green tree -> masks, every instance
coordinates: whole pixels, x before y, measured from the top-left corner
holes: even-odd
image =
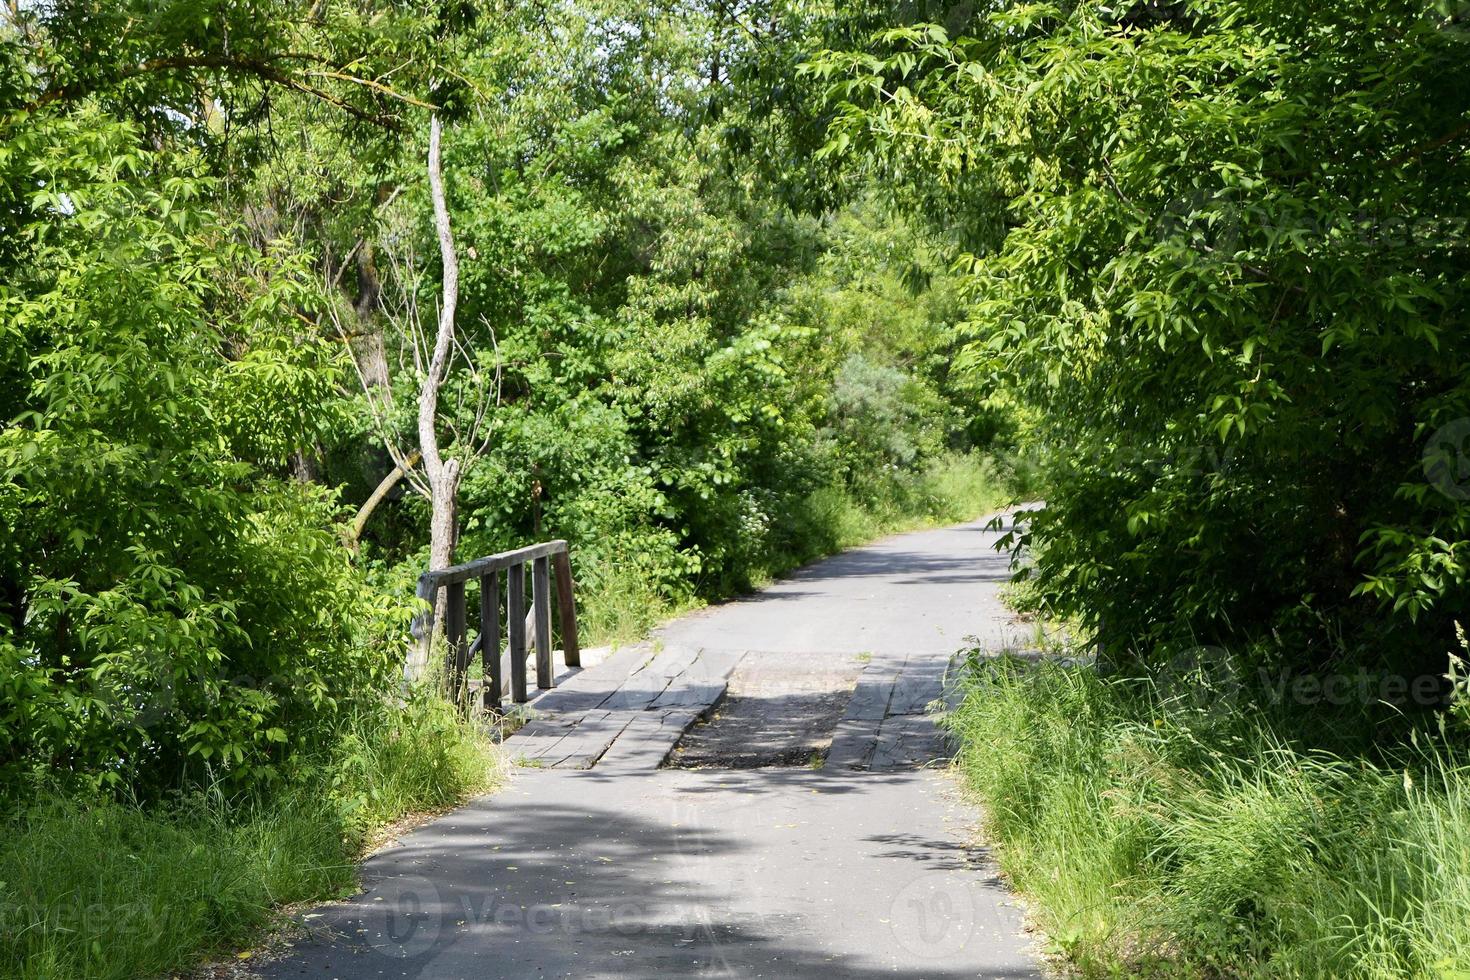
[[[1302,663],[1331,654],[1325,638],[1339,628],[1363,654],[1406,665],[1443,663],[1451,615],[1464,604],[1470,579],[1470,509],[1456,463],[1463,458],[1462,420],[1469,415],[1466,249],[1470,67],[1461,15],[1417,1],[1306,5],[1265,0],[1195,0],[1178,4],[990,4],[955,38],[941,26],[906,27],[877,36],[871,51],[834,53],[811,67],[829,81],[837,113],[827,150],[864,157],[899,177],[964,231],[974,370],[1001,379],[1037,411],[1040,437],[1052,455],[1046,502],[1021,539],[1034,549],[1038,581],[1063,611],[1081,614],[1114,646],[1290,639]]]
[[[267,116],[272,98],[304,99],[374,133],[397,124],[383,112],[404,102],[362,75],[372,61],[344,53],[363,39],[361,18],[339,6],[306,23],[274,4],[163,4],[9,6],[0,33],[0,424],[0,686],[6,693],[0,721],[0,783],[32,775],[143,794],[202,781],[243,788],[272,781],[343,716],[381,697],[396,653],[384,640],[396,605],[369,591],[336,542],[333,494],[287,478],[289,459],[331,427],[342,360],[314,322],[320,292],[301,254],[263,229],[260,212],[229,207],[232,169],[258,152],[235,126]]]

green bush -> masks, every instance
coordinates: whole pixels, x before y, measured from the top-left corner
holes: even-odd
[[[31,774],[147,795],[180,786],[220,782],[236,789],[277,779],[290,756],[313,744],[361,699],[378,698],[391,678],[393,651],[384,638],[404,622],[402,608],[370,592],[335,537],[333,494],[283,477],[293,447],[309,442],[330,420],[339,354],[331,343],[304,327],[296,312],[313,304],[314,285],[303,261],[245,247],[236,229],[212,219],[199,202],[212,186],[184,165],[132,152],[133,129],[81,112],[49,136],[72,135],[76,158],[46,159],[47,193],[70,217],[40,236],[30,261],[4,284],[0,370],[0,664],[0,790]],[[117,168],[157,166],[156,188],[111,180]]]
[[[962,365],[1019,400],[1048,454],[1042,509],[1025,529],[1038,578],[1058,609],[1097,629],[1118,659],[1184,638],[1241,645],[1277,635],[1307,663],[1331,654],[1334,641],[1403,669],[1441,673],[1453,615],[1470,599],[1470,503],[1464,463],[1470,428],[1470,280],[1466,280],[1470,156],[1462,151],[1470,80],[1462,9],[1420,0],[1085,2],[994,3],[945,25],[900,25],[851,50],[810,60],[806,70],[832,82],[829,152],[873,161],[955,237],[969,308]]]
[[[351,891],[360,850],[382,826],[409,812],[442,809],[495,785],[502,771],[499,756],[480,732],[437,697],[419,693],[403,704],[358,709],[321,751],[268,794],[228,798],[220,786],[144,806],[104,796],[82,797],[44,790],[0,816],[0,974],[25,980],[121,980],[166,974],[190,966],[202,956],[231,954],[270,928],[281,905],[330,898]]]
[[[1054,951],[1068,956],[1086,975],[1235,976],[1381,978],[1462,976],[1470,967],[1470,762],[1462,749],[1408,749],[1373,753],[1373,720],[1357,709],[1304,720],[1282,710],[1268,715],[1216,690],[1174,695],[1144,681],[1102,679],[1090,668],[1004,660],[971,663],[960,708],[947,721],[960,741],[959,767],[982,801],[1003,869],[1027,898]],[[1339,755],[1311,747],[1332,731],[1341,731]]]

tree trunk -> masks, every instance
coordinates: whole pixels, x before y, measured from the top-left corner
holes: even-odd
[[[432,489],[430,569],[441,569],[453,564],[458,540],[457,495],[459,480],[459,465],[457,460],[451,459],[444,463],[440,478],[434,482]],[[435,606],[437,621],[442,621],[442,607],[443,599],[442,592]]]
[[[440,165],[441,122],[437,115],[431,117],[428,165],[428,173],[443,270],[442,292],[435,343],[421,389],[417,422],[421,454],[431,493],[431,548],[429,570],[452,566],[458,537],[457,514],[457,492],[460,479],[460,462],[452,458],[446,460],[441,456],[436,429],[439,392],[446,376],[453,340],[458,290],[458,264],[450,224]],[[434,636],[443,620],[442,590],[437,590],[432,600],[433,610],[427,623],[420,621],[416,630],[417,642],[409,657],[406,672],[410,681],[422,677],[427,667]]]

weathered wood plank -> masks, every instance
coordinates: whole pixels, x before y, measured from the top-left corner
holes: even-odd
[[[870,662],[860,675],[842,719],[836,727],[825,765],[834,768],[867,768],[877,748],[879,733],[903,665],[907,658],[889,658],[882,661]]]
[[[482,669],[485,680],[482,686],[482,708],[487,711],[499,710],[504,683],[504,676],[500,653],[499,594],[499,573],[491,571],[481,577],[480,607],[481,655]]]
[[[836,728],[824,765],[833,769],[860,769],[868,766],[877,746],[880,720],[862,719],[843,719]]]
[[[543,765],[552,768],[591,769],[636,716],[630,712],[612,712],[602,711],[588,714],[567,737],[540,756]]]
[[[561,550],[552,555],[558,606],[558,616],[565,662],[568,667],[581,667],[578,625],[574,592],[574,583],[568,550]]]
[[[539,711],[584,715],[603,705],[606,700],[620,688],[630,675],[643,666],[652,654],[644,644],[623,648],[609,658],[567,678],[555,689],[540,696],[536,704]]]
[[[922,767],[947,760],[951,755],[945,734],[937,728],[931,716],[911,715],[892,715],[883,722],[869,767],[873,771],[887,771]]]
[[[662,712],[644,711],[635,713],[629,723],[596,765],[596,770],[644,770],[657,769],[665,762],[686,729],[698,719],[701,713],[696,709],[680,708]]]
[[[451,702],[458,704],[463,696],[469,656],[466,640],[467,618],[465,587],[463,581],[450,584],[446,589],[445,623],[446,647],[446,678]]]
[[[511,551],[489,556],[462,564],[425,572],[423,577],[428,578],[433,585],[444,586],[478,577],[493,571],[504,571],[533,560],[568,550],[565,540],[554,540]]]
[[[943,679],[947,665],[947,661],[911,661],[900,673],[888,706],[888,715],[915,715],[925,713],[929,704],[940,699],[943,694]]]
[[[870,664],[860,675],[844,715],[845,720],[862,720],[881,721],[888,712],[888,707],[900,669],[889,667],[880,667]]]
[[[554,687],[554,676],[551,647],[550,606],[550,582],[548,557],[534,558],[532,565],[532,591],[537,688],[544,690]]]
[[[688,668],[698,654],[696,650],[680,647],[671,647],[665,649],[629,677],[624,684],[603,703],[602,707],[612,710],[641,710],[648,707],[668,688],[671,680]]]
[[[508,639],[512,698],[515,703],[525,703],[528,699],[526,669],[526,635],[524,589],[524,567],[519,564],[509,569],[507,576],[507,607]]]
[[[744,655],[744,651],[709,651],[699,653],[694,661],[670,682],[666,689],[651,702],[650,707],[655,710],[683,707],[706,709],[715,704],[724,695],[729,677]]]

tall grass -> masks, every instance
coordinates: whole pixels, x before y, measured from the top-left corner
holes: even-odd
[[[226,799],[206,791],[147,808],[107,799],[79,800],[41,791],[12,806],[0,822],[0,976],[37,980],[106,980],[158,976],[249,943],[274,922],[280,905],[339,896],[354,887],[356,861],[367,841],[386,824],[412,811],[440,809],[495,785],[502,769],[492,747],[476,729],[440,700],[422,695],[352,720],[335,743],[270,795],[253,799]]]
[[[688,595],[672,593],[667,589],[661,589],[645,572],[633,564],[599,567],[595,574],[579,582],[577,590],[578,620],[583,642],[597,644],[633,643],[645,636],[650,629],[689,603]]]
[[[961,744],[959,766],[984,803],[1002,865],[1025,896],[1054,949],[1090,976],[1470,977],[1470,768],[1465,751],[1419,741],[1389,755],[1335,754],[1293,743],[1290,724],[1239,704],[1165,698],[1142,683],[1105,680],[1086,668],[1003,661],[973,665],[963,703],[948,719]]]

